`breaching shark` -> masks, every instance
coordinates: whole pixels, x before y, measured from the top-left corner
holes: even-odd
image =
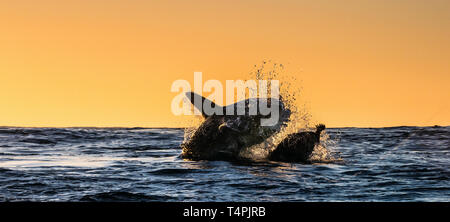
[[[202,123],[188,139],[181,144],[182,152],[181,157],[193,160],[224,160],[233,161],[246,159],[240,156],[240,152],[244,149],[263,142],[271,136],[280,131],[281,127],[287,123],[292,112],[283,104],[282,99],[270,98],[251,98],[223,107],[193,92],[187,92],[186,95],[197,110],[202,111],[202,115],[205,119]],[[264,120],[273,117],[273,113],[265,114],[258,108],[256,112],[252,111],[255,105],[259,107],[261,103],[268,107],[276,104],[278,109],[277,116],[279,117],[270,125],[262,124]],[[203,108],[205,103],[209,104],[217,110],[221,110],[220,114],[215,113],[209,114]],[[246,113],[239,113],[238,109],[243,107]],[[231,116],[227,110],[234,110]]]

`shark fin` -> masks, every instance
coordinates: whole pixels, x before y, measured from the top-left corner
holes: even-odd
[[[201,111],[203,117],[206,117],[204,118],[211,116],[211,114],[206,113],[204,109],[203,110],[203,105],[206,102],[210,103],[212,108],[218,109],[222,109],[223,111],[223,108],[206,98],[197,94],[193,92],[186,92],[186,96],[191,102],[197,110]]]

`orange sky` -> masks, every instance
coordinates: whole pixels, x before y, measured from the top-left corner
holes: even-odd
[[[69,0],[60,1],[4,0],[0,2],[0,126],[143,126],[181,126],[185,117],[174,117],[170,110],[171,99],[178,93],[170,93],[171,82],[178,79],[193,81],[193,71],[203,71],[203,80],[218,79],[225,83],[225,79],[241,79],[266,58],[285,64],[299,79],[304,90],[303,99],[307,101],[313,120],[322,122],[330,126],[345,126],[450,125],[450,1],[412,0],[286,1],[219,1]]]

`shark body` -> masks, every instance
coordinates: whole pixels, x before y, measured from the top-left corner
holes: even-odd
[[[234,161],[243,159],[239,154],[243,149],[263,142],[268,138],[280,130],[283,125],[288,121],[291,113],[289,109],[286,108],[281,100],[272,99],[278,106],[278,118],[275,124],[267,126],[261,123],[271,115],[265,115],[258,111],[252,115],[250,111],[252,106],[262,103],[270,104],[271,100],[266,98],[252,98],[235,103],[225,107],[218,106],[211,101],[199,95],[189,91],[186,95],[198,110],[202,110],[204,102],[208,103],[217,110],[223,110],[222,115],[212,114],[202,111],[202,114],[205,119],[188,140],[181,144],[182,152],[181,157],[193,160],[223,160]],[[240,107],[244,107],[245,113],[238,115],[236,111]],[[226,110],[234,107],[234,115],[229,115]]]

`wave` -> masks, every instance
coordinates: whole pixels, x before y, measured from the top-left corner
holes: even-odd
[[[122,202],[140,202],[157,201],[157,202],[161,201],[165,201],[174,200],[175,198],[169,196],[161,195],[151,195],[138,193],[134,193],[121,191],[113,191],[109,192],[103,192],[94,194],[86,195],[81,198],[80,197],[80,201],[89,202],[107,202],[111,201]]]

